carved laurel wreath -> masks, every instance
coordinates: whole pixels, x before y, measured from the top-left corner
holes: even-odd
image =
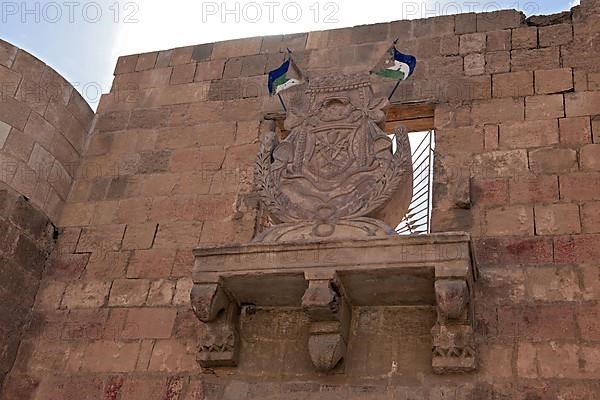
[[[283,206],[280,201],[281,197],[274,186],[271,169],[273,151],[279,142],[277,135],[273,132],[268,132],[261,141],[255,164],[255,177],[256,187],[262,202],[271,213],[284,222],[289,222],[283,211]]]
[[[410,158],[405,156],[407,154],[400,149],[409,149],[410,147],[408,136],[404,128],[400,127],[393,130],[393,139],[396,143],[396,147],[397,151],[392,155],[392,160],[386,171],[382,174],[377,182],[376,188],[368,197],[366,208],[346,217],[347,218],[354,218],[364,216],[378,209],[388,201],[399,186],[401,182],[405,177],[405,173],[407,169],[412,167]]]

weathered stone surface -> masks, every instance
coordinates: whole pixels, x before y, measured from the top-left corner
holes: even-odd
[[[493,52],[498,51],[504,51],[511,50],[511,30],[498,30],[500,31],[489,32],[487,35],[487,51]]]
[[[194,50],[194,46],[189,46],[185,47],[175,48],[171,56],[171,60],[170,65],[173,66],[190,63]]]
[[[22,335],[32,321],[33,317],[31,310],[37,297],[38,304],[43,302],[43,295],[37,294],[43,272],[50,265],[49,254],[54,248],[53,229],[47,216],[27,199],[4,184],[0,184],[0,280],[4,283],[0,284],[0,330],[2,334],[0,341],[0,377],[0,386],[11,369],[16,359]],[[60,299],[47,293],[46,299],[55,297],[46,303],[54,303],[55,308]],[[6,391],[19,389],[7,387]]]
[[[566,174],[560,177],[561,187],[561,199],[572,201],[583,200],[595,200],[600,192],[600,190],[597,185],[600,184],[600,174],[593,172],[587,173],[578,173]],[[567,167],[574,164],[572,161],[566,164]]]
[[[485,71],[485,64],[486,62],[485,57],[481,54],[468,54],[464,59],[464,70],[466,75],[469,76],[482,75]]]
[[[534,219],[532,207],[516,206],[504,207],[488,210],[486,213],[485,226],[485,233],[490,236],[508,236],[517,235],[522,236],[533,235],[534,231]]]
[[[581,147],[580,160],[581,169],[591,171],[600,171],[600,144],[589,144]]]
[[[535,77],[536,93],[541,94],[548,94],[566,92],[572,90],[574,86],[573,83],[573,72],[571,68],[562,68],[564,69],[546,70],[539,70],[535,72]]]
[[[537,47],[538,41],[538,29],[535,27],[521,27],[512,30],[512,49],[529,49]]]
[[[479,263],[483,266],[530,265],[553,263],[553,250],[552,241],[539,238],[530,238],[528,237],[516,238],[485,238],[474,242],[475,253]]]
[[[511,123],[501,124],[499,134],[499,147],[504,148],[515,149],[524,148],[545,146],[559,143],[559,128],[556,120],[531,121]]]
[[[565,45],[573,40],[573,26],[569,23],[565,23],[563,24],[559,24],[541,27],[539,29],[539,46],[544,47],[559,45]]]
[[[170,304],[174,294],[175,285],[173,282],[165,280],[158,280],[151,283],[149,291],[147,301],[146,303],[150,306],[165,306]],[[189,301],[189,291],[184,299],[185,301],[181,303],[186,305]],[[178,303],[182,301],[180,300]]]
[[[206,61],[211,59],[211,56],[214,45],[213,43],[207,43],[209,44],[204,44],[195,46],[193,50],[192,57],[193,61]]]
[[[555,205],[543,206],[537,206],[535,209],[536,233],[541,235],[552,234],[576,234],[581,233],[581,227],[579,207],[575,204],[553,204]]]
[[[511,53],[511,70],[516,71],[542,69],[552,69],[560,67],[560,57],[559,46],[549,47],[538,49],[533,49],[513,50]]]
[[[477,31],[476,18],[476,13],[466,13],[460,14],[455,16],[455,34],[471,33]]]
[[[578,166],[576,153],[573,149],[550,148],[541,148],[530,152],[530,164],[532,171],[538,173],[542,172],[559,174],[563,174],[568,172],[577,170]]]
[[[478,124],[483,123],[495,123],[513,121],[520,121],[524,120],[525,112],[525,108],[523,100],[519,98],[508,98],[506,99],[496,99],[475,101],[472,106],[471,113],[471,117],[474,123]]]
[[[196,69],[196,63],[191,63],[189,64],[185,64],[174,67],[170,80],[171,85],[175,85],[193,82],[195,77]]]
[[[565,116],[563,95],[559,94],[553,94],[555,95],[535,96],[526,97],[525,101],[526,107],[525,114],[527,120],[539,120],[561,118]]]
[[[487,13],[481,13],[477,14],[477,32],[484,32],[502,29],[519,27],[525,21],[525,17],[522,13],[515,10],[501,10]]]
[[[569,145],[577,145],[591,143],[592,139],[591,125],[589,117],[576,117],[574,118],[565,118],[559,120],[560,132],[560,142]]]
[[[149,69],[154,69],[158,54],[157,52],[149,52],[151,53],[146,53],[138,55],[135,71],[141,71]]]
[[[73,283],[68,286],[65,292],[61,305],[69,309],[74,308],[95,308],[103,306],[106,302],[110,288],[110,283],[102,281],[90,281],[83,283]]]
[[[462,55],[473,53],[482,52],[486,47],[486,34],[482,33],[474,33],[470,34],[460,35],[459,53]]]
[[[148,249],[152,247],[157,230],[157,225],[151,223],[149,224],[133,224],[127,225],[123,240],[122,247],[125,250],[129,250]]]
[[[565,109],[567,117],[571,117],[595,115],[600,112],[600,92],[594,91],[590,92],[570,93],[565,95]]]
[[[507,51],[499,51],[485,54],[485,63],[486,61],[485,69],[487,73],[493,74],[498,73],[502,73],[510,71],[510,53]]]
[[[558,177],[551,175],[537,175],[522,174],[509,177],[509,197],[512,204],[550,203],[558,200],[559,196],[558,181]]]
[[[516,97],[529,96],[534,94],[534,84],[533,73],[528,71],[523,71],[519,72],[508,73],[500,74],[493,75],[493,97]]]
[[[138,55],[129,55],[127,56],[122,56],[118,58],[114,73],[116,75],[125,73],[134,72],[137,64]]]

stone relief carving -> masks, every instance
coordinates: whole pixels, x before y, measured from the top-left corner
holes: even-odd
[[[236,302],[231,300],[229,296],[223,289],[220,283],[206,283],[201,285],[195,284],[192,289],[191,296],[192,309],[199,320],[205,323],[204,337],[199,347],[197,359],[202,367],[224,367],[237,365],[239,350],[239,308]]]
[[[305,276],[310,284],[302,299],[302,307],[308,315],[311,321],[310,334],[308,348],[313,364],[318,371],[325,372],[333,369],[345,355],[348,341],[349,328],[351,317],[351,310],[345,297],[341,283],[334,272],[328,271],[324,273],[306,273]]]
[[[438,319],[432,330],[433,340],[433,356],[432,365],[435,373],[444,373],[467,372],[472,371],[476,369],[475,348],[473,338],[473,331],[472,298],[467,280],[449,279],[440,279],[435,282],[435,288]]]
[[[473,334],[473,302],[471,286],[474,281],[467,234],[444,234],[403,238],[396,235],[393,228],[372,216],[385,214],[384,205],[394,196],[394,200],[412,197],[412,168],[410,144],[405,129],[396,129],[391,140],[382,129],[388,99],[375,98],[367,75],[353,75],[312,79],[309,86],[300,87],[285,118],[286,137],[282,138],[272,132],[264,136],[256,160],[256,189],[267,212],[264,217],[273,223],[249,244],[195,249],[194,285],[191,296],[193,311],[205,325],[197,361],[204,367],[236,366],[241,342],[239,319],[241,305],[301,307],[310,320],[308,350],[313,365],[318,372],[332,371],[346,355],[353,304],[363,306],[416,305],[437,305],[438,319],[432,330],[432,366],[435,373],[468,372],[476,368]],[[321,245],[335,250],[334,259],[318,257]],[[266,284],[256,286],[258,278]],[[421,281],[417,288],[410,286]]]
[[[394,232],[391,226],[368,216],[386,202],[396,190],[412,190],[412,170],[410,146],[407,133],[402,129],[395,130],[393,142],[381,128],[386,119],[384,110],[388,103],[387,98],[375,98],[367,75],[352,75],[320,78],[312,80],[304,95],[294,97],[284,125],[291,133],[281,141],[273,131],[264,137],[256,160],[256,181],[261,198],[277,224],[254,240],[261,241],[304,240],[308,239],[386,236]],[[409,183],[402,187],[400,182]]]

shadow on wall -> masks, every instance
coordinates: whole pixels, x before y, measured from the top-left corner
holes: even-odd
[[[0,341],[0,388],[6,374],[11,370],[18,350],[22,332],[29,324],[31,320],[31,311],[46,262],[54,246],[54,241],[56,237],[56,229],[44,213],[32,205],[29,200],[5,185],[0,183]]]
[[[75,169],[81,159],[88,137],[94,114],[88,105],[66,80],[41,61],[26,52],[0,40],[0,322],[0,386],[13,365],[24,329],[30,324],[31,311],[46,262],[54,247],[57,223],[75,177]]]

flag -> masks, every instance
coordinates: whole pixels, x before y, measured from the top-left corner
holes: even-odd
[[[371,72],[372,73],[382,77],[394,79],[399,81],[408,79],[413,73],[416,67],[416,58],[411,55],[404,54],[397,50],[394,41],[394,44],[386,53],[377,65]]]
[[[282,91],[294,86],[304,83],[304,78],[292,58],[291,53],[288,49],[288,54],[286,59],[281,66],[274,70],[269,72],[268,79],[268,88],[270,95],[278,94]]]

